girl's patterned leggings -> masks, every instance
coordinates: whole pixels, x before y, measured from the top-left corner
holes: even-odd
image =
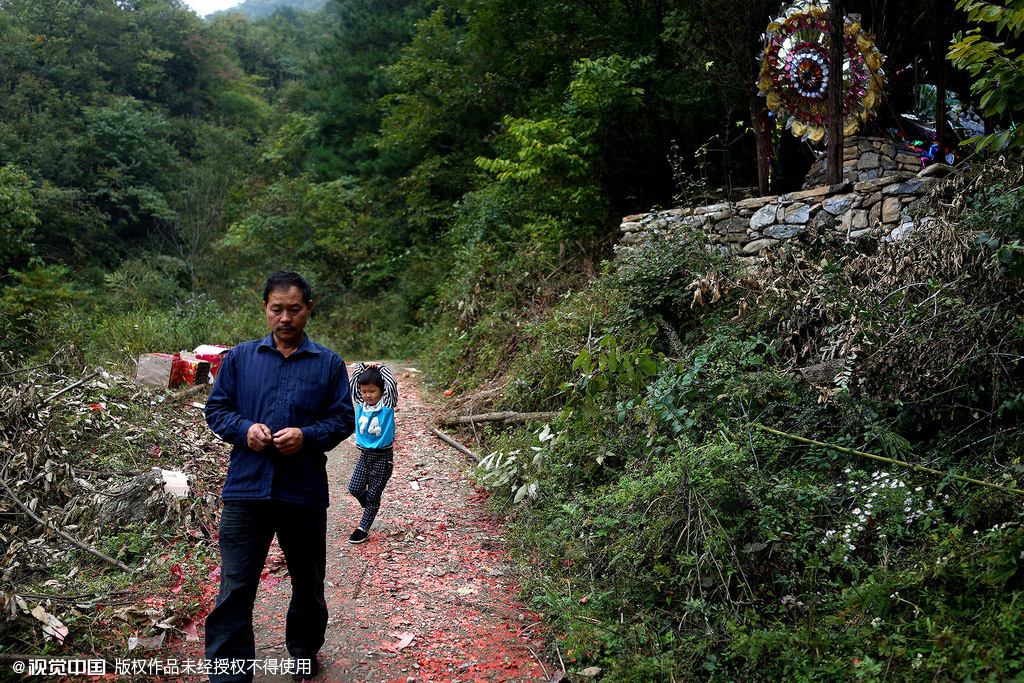
[[[365,531],[369,531],[380,508],[382,493],[393,472],[393,449],[365,449],[359,448],[360,456],[352,475],[348,488],[349,493],[358,500],[364,511],[359,527]]]

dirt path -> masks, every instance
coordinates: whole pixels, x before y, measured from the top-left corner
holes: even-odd
[[[506,568],[501,524],[486,514],[482,496],[465,477],[467,458],[430,434],[431,407],[421,399],[415,371],[392,365],[400,382],[394,474],[385,491],[382,507],[367,543],[348,545],[347,540],[362,511],[346,489],[357,456],[353,438],[329,453],[328,474],[331,487],[331,506],[328,511],[328,573],[327,598],[330,614],[326,643],[320,654],[320,682],[426,682],[437,683],[546,681],[555,669],[539,662],[538,616],[516,601],[517,587]],[[283,557],[274,541],[256,605],[257,660],[285,659],[284,620],[290,588]],[[263,681],[291,681],[290,676],[259,677]]]

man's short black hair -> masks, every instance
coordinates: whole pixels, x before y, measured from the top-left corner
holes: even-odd
[[[278,271],[269,277],[265,285],[263,296],[263,302],[267,304],[271,292],[279,290],[287,290],[293,287],[298,287],[301,291],[304,304],[308,305],[311,300],[311,288],[307,281],[295,271]]]
[[[376,385],[383,393],[385,386],[383,375],[378,367],[366,367],[357,375],[357,382],[360,386],[371,385]]]

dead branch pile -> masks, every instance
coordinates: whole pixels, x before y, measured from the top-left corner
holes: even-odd
[[[12,366],[12,356],[0,355],[0,606],[8,620],[28,620],[62,643],[67,631],[58,618],[63,605],[73,608],[79,570],[90,567],[83,575],[111,571],[111,566],[138,575],[149,560],[124,562],[124,548],[101,550],[106,540],[134,522],[156,522],[167,531],[167,539],[208,538],[223,478],[220,453],[198,410],[186,403],[164,400],[175,395],[146,388],[117,373],[106,373],[102,368],[82,370],[70,352],[42,365],[23,369]],[[161,469],[187,471],[191,490],[185,498],[165,493]]]
[[[768,316],[794,366],[820,391],[825,402],[840,388],[880,399],[919,403],[941,394],[983,387],[994,396],[995,388],[1019,385],[1023,328],[1012,313],[1024,309],[1024,289],[1020,280],[1009,275],[990,249],[978,246],[980,231],[968,220],[979,208],[971,199],[995,177],[1011,187],[1020,187],[1024,173],[1019,161],[1004,161],[951,177],[933,191],[931,219],[924,219],[922,229],[903,240],[849,242],[824,231],[812,237],[802,249],[773,249],[743,287],[748,294],[740,303],[741,314],[752,310]]]

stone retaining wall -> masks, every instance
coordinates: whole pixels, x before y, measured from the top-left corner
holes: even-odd
[[[851,240],[869,236],[884,240],[902,239],[928,218],[917,218],[911,214],[941,178],[954,171],[948,164],[934,164],[922,170],[906,170],[911,160],[889,143],[860,137],[854,146],[848,142],[846,150],[856,150],[859,156],[850,172],[857,180],[830,186],[822,186],[781,195],[754,198],[699,207],[682,208],[625,217],[622,223],[621,249],[642,242],[645,231],[659,228],[701,230],[707,234],[710,242],[741,256],[751,256],[784,240],[795,240],[810,228],[827,228],[841,232]],[[872,150],[861,154],[861,143]],[[919,169],[920,161],[916,157],[912,160]],[[862,165],[860,159],[870,162]]]
[[[922,168],[920,153],[913,149],[893,142],[887,139],[868,136],[847,137],[844,142],[843,182],[855,183],[904,172],[919,172]],[[823,158],[813,163],[805,178],[802,189],[817,188],[826,182],[827,161]]]

